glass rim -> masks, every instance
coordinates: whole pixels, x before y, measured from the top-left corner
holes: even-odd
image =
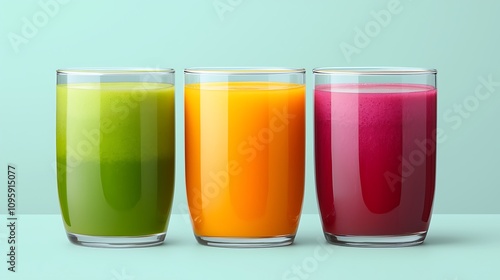
[[[91,67],[86,68],[75,68],[57,69],[56,71],[57,75],[97,75],[101,76],[106,75],[114,75],[147,74],[151,74],[155,73],[162,74],[171,74],[175,73],[175,70],[171,68],[158,68],[136,67],[97,67],[95,68]]]
[[[184,74],[201,74],[224,75],[264,75],[287,74],[300,74],[305,73],[305,68],[298,68],[276,67],[192,67],[184,69]]]
[[[313,74],[326,75],[332,74],[351,75],[408,75],[431,74],[436,74],[438,70],[431,68],[405,67],[319,67],[313,69]]]

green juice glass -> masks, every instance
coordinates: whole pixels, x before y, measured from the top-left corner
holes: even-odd
[[[57,182],[60,205],[67,235],[70,241],[75,244],[98,247],[142,247],[162,244],[165,238],[172,203],[174,188],[175,139],[174,94],[174,69],[126,69],[74,69],[57,71],[56,147],[57,155]]]

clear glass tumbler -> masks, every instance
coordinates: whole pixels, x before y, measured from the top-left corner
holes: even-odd
[[[305,100],[304,69],[266,68],[193,68],[185,70],[185,142],[187,197],[195,236],[198,242],[205,245],[228,247],[268,247],[288,245],[293,242],[299,221],[304,191],[305,117]]]
[[[436,70],[412,68],[317,68],[313,70],[315,79],[314,103],[315,113],[315,162],[317,194],[325,237],[331,243],[342,245],[379,247],[388,246],[406,246],[419,244],[424,241],[430,222],[435,187],[436,157],[436,105],[437,101]]]
[[[57,179],[59,198],[65,227],[70,241],[82,245],[104,247],[135,247],[157,245],[163,243],[169,218],[174,188],[175,130],[174,109],[174,71],[170,69],[69,69],[57,71],[57,114],[56,118],[57,160]]]

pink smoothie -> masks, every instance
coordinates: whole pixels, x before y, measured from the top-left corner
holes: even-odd
[[[315,90],[315,153],[317,193],[324,231],[334,235],[361,235],[365,236],[414,234],[427,231],[429,225],[435,185],[436,143],[436,89],[430,86],[410,84],[343,84],[341,85],[318,85]]]

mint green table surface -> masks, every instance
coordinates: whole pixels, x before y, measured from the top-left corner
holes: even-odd
[[[71,244],[66,238],[61,219],[59,215],[23,215],[18,218],[18,256],[16,273],[10,273],[4,260],[0,266],[0,279],[38,279],[138,280],[161,279],[175,280],[198,279],[285,279],[294,280],[317,279],[435,279],[443,280],[500,279],[500,215],[434,215],[428,236],[423,245],[413,247],[380,249],[340,247],[327,244],[322,235],[320,220],[318,215],[303,215],[294,245],[278,248],[254,249],[232,249],[201,246],[195,241],[187,215],[172,215],[164,246],[130,249],[107,249],[82,247]],[[0,244],[2,260],[6,259],[7,238],[6,216],[0,216],[2,223],[0,231]]]

